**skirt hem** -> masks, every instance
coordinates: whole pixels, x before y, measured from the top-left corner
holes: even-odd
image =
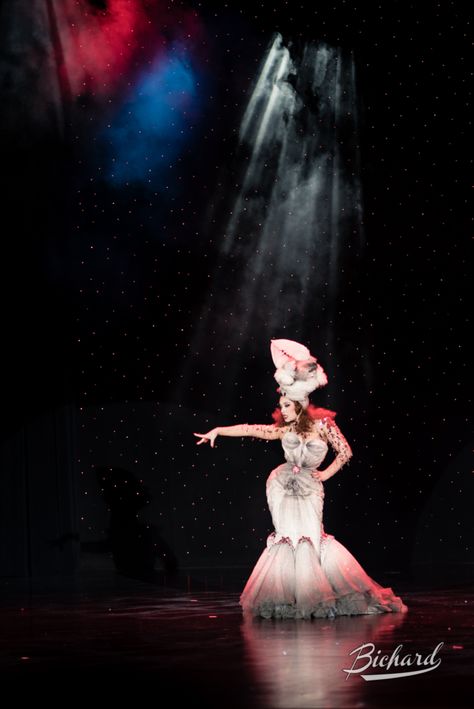
[[[311,606],[303,607],[295,602],[291,603],[268,600],[262,601],[252,606],[247,604],[241,598],[239,602],[245,614],[256,617],[271,618],[334,618],[338,616],[355,615],[379,614],[387,612],[406,612],[408,608],[399,597],[395,596],[391,588],[382,589],[381,595],[376,597],[369,592],[355,592],[336,597],[331,602],[323,601]]]

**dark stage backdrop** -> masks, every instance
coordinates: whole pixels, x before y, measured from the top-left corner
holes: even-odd
[[[325,525],[372,572],[424,574],[430,566],[441,576],[472,568],[472,445],[469,332],[471,272],[467,246],[467,179],[470,109],[465,12],[459,4],[402,2],[358,5],[348,2],[259,3],[246,10],[238,2],[167,3],[135,0],[7,0],[1,7],[1,126],[3,222],[2,278],[3,390],[0,459],[0,576],[67,574],[78,569],[80,552],[109,556],[117,537],[125,548],[122,567],[137,553],[146,567],[154,553],[156,567],[253,565],[272,527],[265,497],[265,478],[283,458],[279,442],[218,437],[216,449],[196,445],[194,434],[222,424],[269,422],[278,399],[269,346],[271,337],[302,341],[321,360],[330,384],[312,395],[312,402],[337,410],[337,422],[353,448],[353,460],[326,484]]]

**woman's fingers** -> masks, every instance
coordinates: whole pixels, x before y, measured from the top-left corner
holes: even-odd
[[[204,443],[209,440],[211,447],[215,447],[215,436],[212,432],[210,436],[208,436],[204,434],[194,433],[193,435],[197,436],[201,438],[201,440],[197,441],[197,445]]]
[[[205,442],[209,439],[204,436],[203,434],[195,433],[193,435],[200,437],[201,440],[197,441],[197,445],[199,445]]]

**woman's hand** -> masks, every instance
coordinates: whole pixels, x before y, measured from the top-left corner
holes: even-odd
[[[311,472],[311,476],[316,480],[322,482],[323,482],[329,478],[326,474],[325,476],[325,471],[323,471],[315,470]]]
[[[201,440],[197,441],[197,445],[199,445],[206,442],[206,441],[210,441],[210,443],[211,447],[215,447],[214,443],[216,438],[218,434],[218,430],[219,429],[215,428],[205,434],[194,433],[194,435],[200,437]]]

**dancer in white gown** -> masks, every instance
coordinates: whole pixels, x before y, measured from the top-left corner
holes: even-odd
[[[321,366],[303,345],[290,340],[272,340],[271,351],[277,368],[275,376],[280,385],[280,410],[274,414],[275,423],[267,425],[247,424],[216,428],[206,434],[193,434],[200,437],[199,444],[209,440],[212,447],[217,436],[246,436],[281,441],[286,462],[276,467],[267,478],[266,491],[274,528],[240,596],[240,604],[244,613],[267,618],[276,617],[306,618],[408,611],[407,607],[391,588],[384,588],[369,576],[346,547],[325,531],[323,526],[324,482],[337,472],[352,456],[351,448],[334,420],[335,412],[311,406],[308,397],[309,392],[327,383],[327,378]],[[328,453],[330,445],[336,453],[334,461],[324,470],[318,469]]]

